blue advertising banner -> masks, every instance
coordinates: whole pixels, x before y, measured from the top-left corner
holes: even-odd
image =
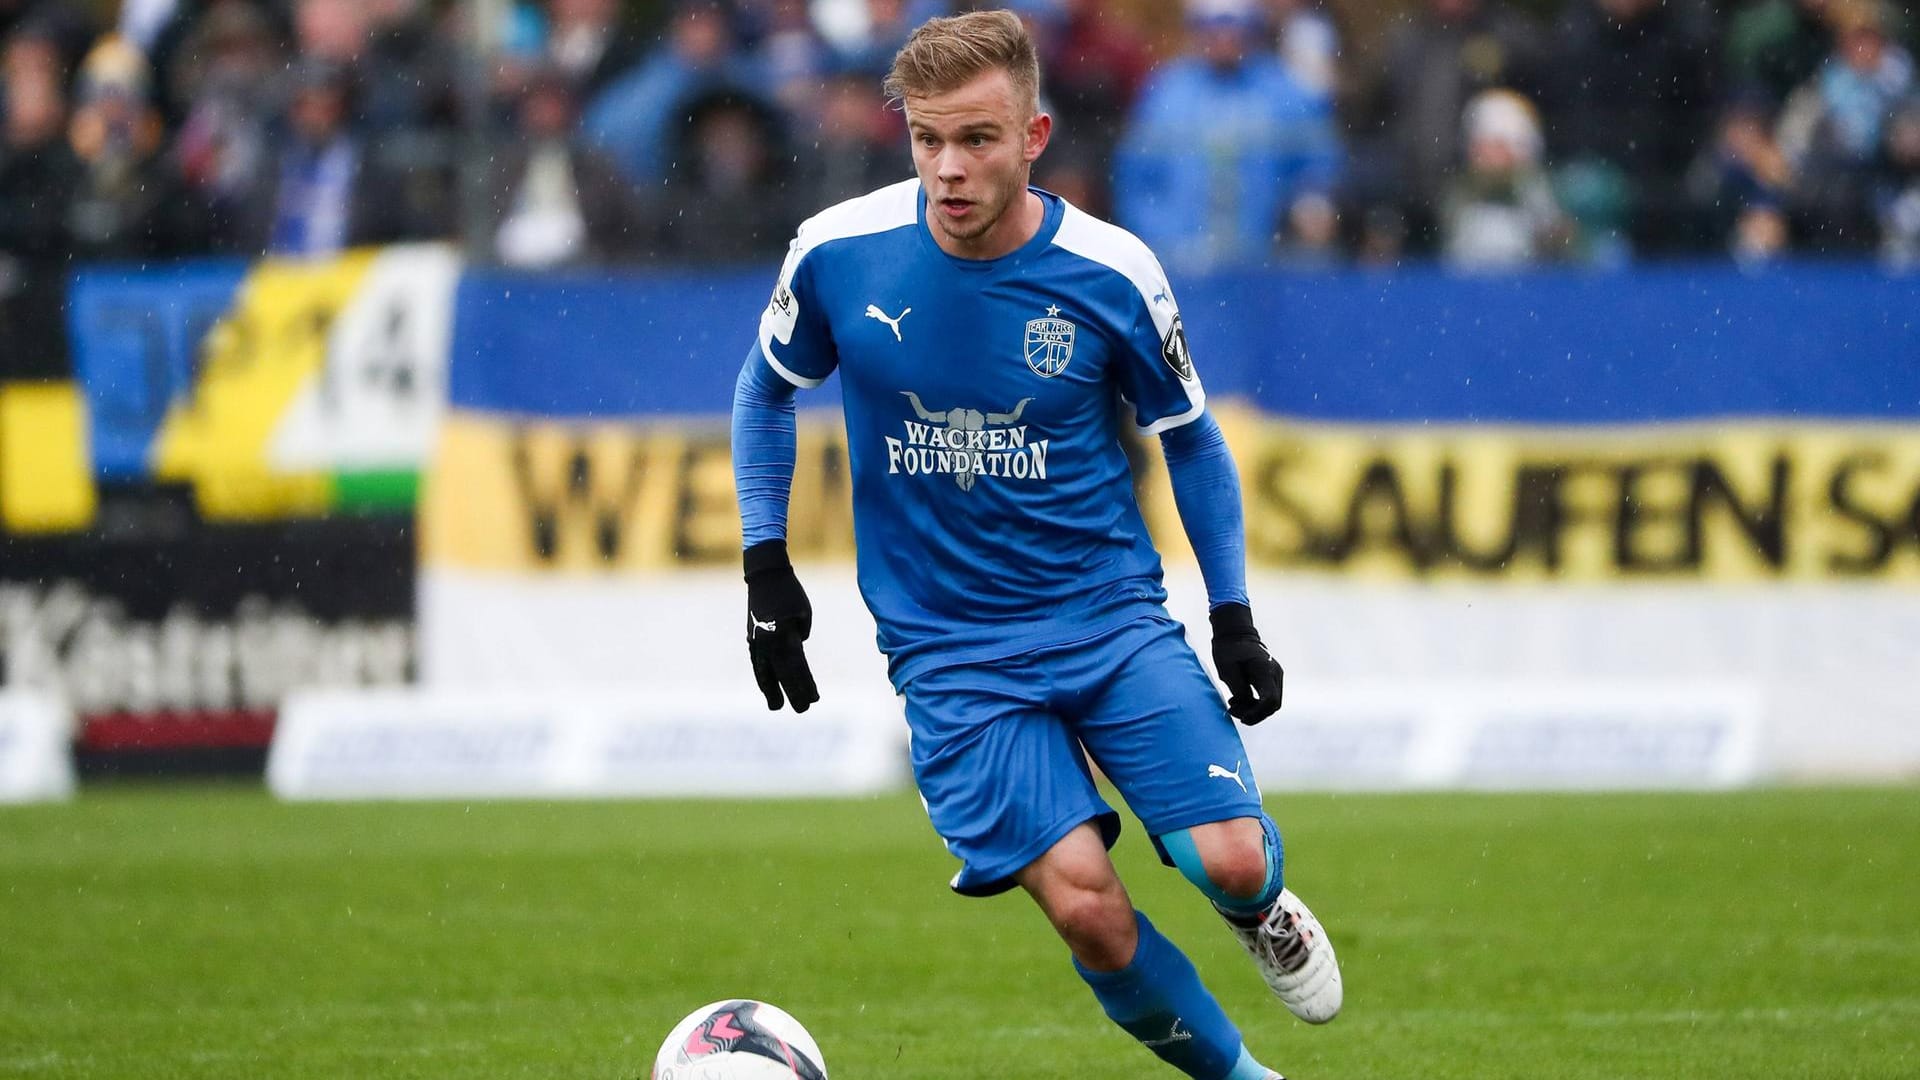
[[[238,260],[189,264],[161,269],[88,270],[76,275],[71,287],[68,313],[73,364],[89,405],[93,460],[98,475],[105,480],[134,480],[150,474],[150,452],[171,404],[193,386],[205,337],[228,311],[247,272],[247,264]]]
[[[490,270],[468,270],[457,287],[449,402],[456,408],[583,418],[653,414],[694,415],[724,413],[729,408],[734,379],[752,341],[778,268],[761,271],[555,275],[540,275]]]
[[[1624,423],[1741,417],[1897,420],[1920,416],[1920,276],[1891,277],[1870,266],[1791,266],[1754,275],[1718,266],[1646,268],[1623,274],[1539,273],[1519,277],[1460,278],[1429,267],[1377,273],[1246,273],[1191,280],[1179,290],[1196,361],[1212,396],[1239,396],[1276,415],[1331,422]],[[723,414],[775,271],[546,275],[471,269],[461,275],[454,303],[449,397],[454,407],[581,417]],[[95,270],[76,275],[70,309],[75,365],[90,406],[96,469],[107,480],[141,475],[168,403],[191,388],[206,334],[231,307],[248,268],[239,262],[217,262],[157,270]]]
[[[1647,268],[1619,274],[1552,272],[1500,278],[1461,278],[1433,268],[1312,274],[1246,273],[1176,283],[1196,363],[1212,396],[1245,398],[1270,414],[1326,422],[1612,424],[1746,417],[1884,421],[1920,418],[1920,276],[1891,277],[1870,266],[1791,266],[1752,275],[1715,266]],[[723,414],[775,272],[549,278],[469,271],[458,290],[451,393],[454,407],[581,417]]]

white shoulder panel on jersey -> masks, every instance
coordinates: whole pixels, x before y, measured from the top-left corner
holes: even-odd
[[[775,354],[774,343],[789,344],[798,320],[800,304],[814,299],[796,297],[790,285],[802,261],[816,248],[830,241],[880,233],[916,224],[921,186],[915,177],[829,207],[803,222],[791,243],[772,297],[760,320],[759,339],[763,355],[771,367],[789,382],[800,388],[814,388],[825,380],[804,376],[783,365]]]
[[[1177,373],[1190,405],[1185,412],[1162,418],[1139,428],[1142,435],[1153,435],[1183,425],[1199,417],[1205,406],[1204,390],[1191,362],[1178,308],[1162,265],[1146,244],[1124,228],[1105,222],[1067,203],[1053,245],[1109,268],[1127,279],[1137,291],[1150,314],[1166,363]]]
[[[1171,329],[1178,312],[1164,271],[1149,247],[1125,229],[1101,220],[1067,204],[1053,243],[1077,255],[1110,268],[1130,281],[1138,292],[1153,318],[1158,337],[1164,338]]]
[[[806,251],[831,240],[874,234],[917,223],[921,182],[915,177],[876,190],[824,209],[801,224],[794,242]]]

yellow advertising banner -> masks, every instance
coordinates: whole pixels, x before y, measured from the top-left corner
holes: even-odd
[[[83,529],[91,523],[98,503],[88,453],[87,415],[84,398],[75,383],[64,381],[0,383],[0,531],[15,533],[63,532]]]
[[[333,479],[323,471],[285,471],[272,464],[271,444],[296,397],[316,378],[326,364],[329,336],[335,317],[354,299],[378,252],[366,249],[321,262],[264,262],[250,272],[231,310],[207,336],[204,365],[191,395],[173,405],[163,422],[152,452],[156,478],[191,483],[202,514],[212,519],[249,519],[322,514],[333,501]]]
[[[442,423],[438,448],[421,497],[420,522],[423,561],[428,564],[482,570],[599,572],[656,570],[685,565],[728,564],[738,560],[740,531],[735,503],[726,423],[573,423],[517,420],[474,413],[454,413]],[[844,434],[835,420],[809,419],[800,426],[799,453],[789,524],[791,543],[810,557],[851,559],[854,548]]]
[[[1254,564],[1402,578],[1546,580],[1739,580],[1920,579],[1920,427],[1756,422],[1609,428],[1369,427],[1294,424],[1243,410],[1221,416],[1240,468],[1248,519],[1249,557]],[[1157,537],[1171,543],[1179,531],[1161,480],[1144,501]]]
[[[1227,404],[1217,410],[1239,466],[1247,517],[1249,562],[1256,566],[1392,579],[1551,581],[1743,581],[1920,580],[1920,427],[1746,422],[1707,426],[1651,425],[1618,428],[1408,427],[1297,424]],[[726,427],[677,421],[582,424],[463,413],[446,421],[422,504],[423,557],[427,565],[503,571],[631,572],[732,563],[740,545]],[[836,415],[803,416],[788,539],[797,559],[849,559],[853,548],[846,441]],[[1169,559],[1190,558],[1156,446],[1133,446],[1141,508]]]

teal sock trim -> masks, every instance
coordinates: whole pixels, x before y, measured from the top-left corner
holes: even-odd
[[[1181,829],[1162,835],[1158,838],[1177,870],[1217,907],[1230,912],[1247,913],[1263,911],[1272,904],[1283,888],[1284,849],[1277,827],[1264,813],[1260,818],[1265,839],[1267,879],[1259,894],[1253,897],[1235,897],[1223,891],[1208,878],[1189,829]]]

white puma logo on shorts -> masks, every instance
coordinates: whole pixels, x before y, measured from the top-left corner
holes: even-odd
[[[1239,774],[1244,761],[1237,761],[1234,768],[1231,772],[1222,766],[1215,764],[1208,764],[1208,777],[1231,779],[1242,789],[1243,793],[1248,791],[1245,783]]]

